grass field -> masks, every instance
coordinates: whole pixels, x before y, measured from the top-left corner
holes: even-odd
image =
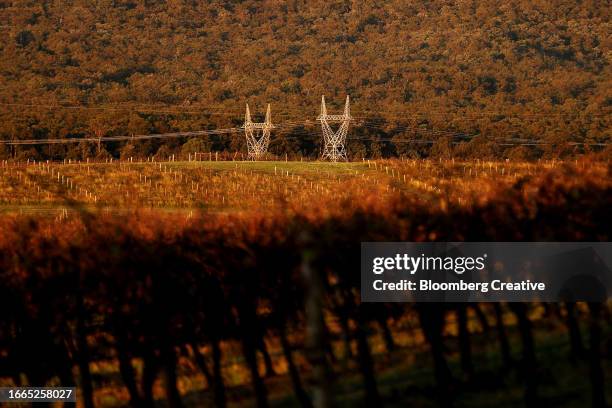
[[[262,211],[276,208],[300,210],[313,202],[331,209],[368,196],[382,202],[392,196],[407,195],[424,202],[430,201],[462,206],[485,201],[502,188],[510,186],[519,179],[526,180],[560,166],[584,169],[586,164],[575,162],[570,163],[552,162],[532,163],[431,161],[423,160],[392,160],[343,163],[309,162],[251,162],[235,161],[74,163],[2,164],[0,168],[0,212],[51,213],[81,206],[119,212],[134,208],[153,208],[174,211]],[[589,163],[588,171],[596,177],[606,177],[606,165]]]

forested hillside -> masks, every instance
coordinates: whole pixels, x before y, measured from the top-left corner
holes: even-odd
[[[246,101],[258,115],[271,103],[273,121],[302,123],[273,133],[272,153],[316,157],[320,136],[314,122],[323,93],[328,97],[330,111],[340,109],[346,94],[350,94],[356,123],[349,135],[351,156],[436,155],[519,157],[562,157],[578,152],[603,149],[611,138],[610,123],[612,98],[610,5],[603,1],[439,0],[341,1],[307,0],[280,1],[112,0],[0,0],[0,139],[19,139],[141,134],[240,126]],[[180,138],[164,141],[106,144],[100,153],[95,144],[0,147],[0,158],[84,157],[94,155],[132,155],[180,153],[183,144],[189,142],[187,150],[236,150],[244,147],[242,133],[190,141]]]

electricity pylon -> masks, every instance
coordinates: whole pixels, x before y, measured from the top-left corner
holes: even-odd
[[[349,96],[347,95],[345,104],[344,113],[341,115],[328,115],[324,96],[322,96],[321,113],[317,120],[321,122],[324,142],[324,148],[322,158],[324,160],[328,159],[333,162],[341,160],[347,160],[345,144],[350,122],[351,121]],[[330,123],[337,123],[340,122],[340,126],[336,132],[332,130]]]
[[[248,150],[248,159],[254,160],[258,160],[266,154],[269,144],[271,131],[274,127],[271,122],[271,113],[270,104],[267,105],[267,110],[264,123],[256,123],[252,122],[248,103],[246,107],[245,121],[244,126]]]

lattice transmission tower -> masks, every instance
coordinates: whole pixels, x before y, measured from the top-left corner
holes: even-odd
[[[251,116],[248,104],[247,103],[244,126],[248,150],[248,159],[253,160],[258,160],[264,156],[267,152],[270,140],[271,131],[274,127],[271,121],[271,113],[270,104],[267,105],[267,110],[264,123],[258,123],[252,122]]]
[[[350,114],[350,104],[349,97],[347,94],[343,115],[328,115],[324,96],[322,96],[321,113],[317,120],[321,122],[323,135],[324,147],[322,158],[324,160],[328,159],[333,162],[341,160],[347,160],[345,144],[350,122],[352,118]],[[339,127],[336,131],[332,130],[330,123],[340,123]]]

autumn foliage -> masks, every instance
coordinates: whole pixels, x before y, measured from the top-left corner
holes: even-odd
[[[47,1],[1,0],[0,5],[0,107],[0,139],[67,138],[159,133],[240,126],[246,101],[258,112],[271,102],[273,122],[295,124],[275,131],[270,150],[278,156],[318,157],[321,137],[318,129],[304,122],[316,120],[321,95],[327,95],[331,111],[339,108],[346,94],[351,94],[354,115],[360,125],[351,130],[348,151],[351,157],[427,156],[446,157],[450,145],[458,156],[475,158],[510,157],[517,159],[564,157],[602,149],[610,140],[610,72],[608,8],[597,1],[498,1],[460,2],[440,0],[405,3],[401,1],[205,1],[179,0]],[[245,151],[244,135],[222,135],[193,141],[183,149],[186,139],[107,144],[101,153],[94,143],[40,147],[0,148],[0,158],[79,158],[111,155],[124,157],[199,151]]]
[[[450,371],[443,347],[446,314],[458,314],[462,369],[468,377],[474,375],[466,308],[452,305],[386,307],[359,303],[360,241],[386,240],[429,241],[537,240],[608,241],[610,237],[612,190],[610,180],[591,176],[588,171],[567,167],[551,171],[497,192],[494,199],[471,206],[428,205],[405,197],[374,205],[348,202],[343,211],[286,213],[181,216],[139,211],[129,216],[110,217],[84,212],[80,218],[63,221],[4,217],[0,229],[0,351],[2,376],[12,378],[14,383],[44,384],[51,380],[69,385],[77,381],[84,406],[93,406],[107,384],[91,368],[106,361],[115,361],[125,399],[135,406],[151,406],[154,398],[165,398],[171,407],[185,404],[184,359],[191,361],[206,381],[210,393],[204,401],[221,406],[240,398],[228,390],[227,365],[231,355],[241,354],[258,406],[268,405],[267,376],[278,374],[272,360],[284,359],[296,400],[303,406],[311,405],[310,387],[321,387],[320,364],[337,371],[341,363],[331,344],[338,339],[356,343],[356,349],[344,349],[362,375],[365,400],[374,403],[401,400],[400,395],[381,393],[377,386],[377,373],[368,337],[382,333],[387,351],[392,354],[400,331],[389,327],[389,322],[420,316],[419,334],[430,346],[441,405],[447,405],[462,392],[463,386]],[[503,313],[513,313],[520,329],[522,363],[516,366],[525,379],[525,402],[534,407],[540,402],[538,371],[542,368],[535,356],[528,305],[513,306]],[[599,356],[601,333],[600,310],[592,306],[590,356]],[[593,399],[602,397],[601,360],[590,358]],[[311,322],[312,297],[320,283],[324,322]],[[281,345],[282,357],[271,358],[268,348],[270,340]],[[321,343],[309,341],[314,326],[325,330]],[[157,378],[162,378],[161,396],[155,386]],[[240,351],[229,351],[227,344],[238,344]],[[503,331],[504,325],[498,314],[497,325]]]

